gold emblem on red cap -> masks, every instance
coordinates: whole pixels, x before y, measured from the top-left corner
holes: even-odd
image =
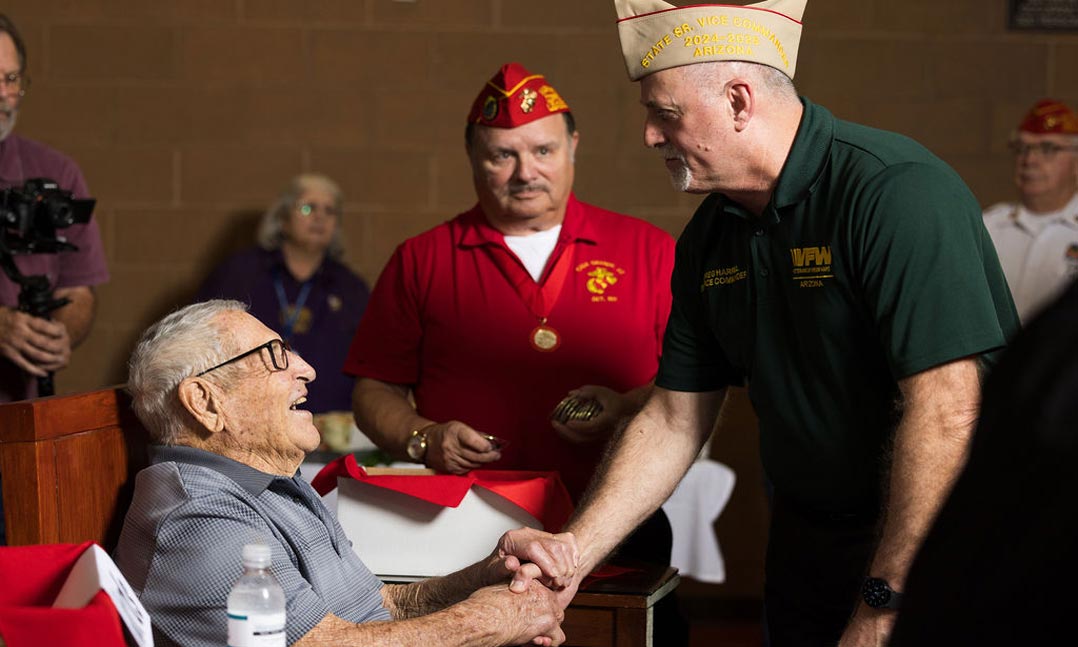
[[[521,94],[521,100],[520,107],[522,112],[526,114],[530,113],[533,109],[538,95],[535,91],[525,87]]]

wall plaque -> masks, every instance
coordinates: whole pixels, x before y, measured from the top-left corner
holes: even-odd
[[[1078,0],[1008,0],[1008,24],[1011,29],[1024,30],[1065,30],[1078,31]]]

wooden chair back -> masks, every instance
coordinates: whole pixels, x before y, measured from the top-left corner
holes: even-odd
[[[130,409],[130,399],[120,386],[103,390],[10,403],[0,405],[0,472],[8,545],[96,541],[111,551],[118,539],[124,516],[131,499],[135,474],[146,465],[147,434]]]

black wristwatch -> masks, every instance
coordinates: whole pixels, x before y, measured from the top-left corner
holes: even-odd
[[[901,603],[902,597],[902,593],[893,590],[890,586],[887,581],[880,578],[871,577],[867,577],[864,582],[862,589],[862,597],[864,602],[870,607],[878,609],[898,609]]]

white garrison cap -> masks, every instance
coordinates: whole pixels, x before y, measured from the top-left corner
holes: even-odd
[[[648,74],[673,67],[712,61],[746,61],[772,66],[793,79],[802,27],[801,20],[807,0],[767,0],[749,5],[705,4],[677,7],[661,0],[614,0],[618,15],[618,31],[630,80],[636,81]]]

